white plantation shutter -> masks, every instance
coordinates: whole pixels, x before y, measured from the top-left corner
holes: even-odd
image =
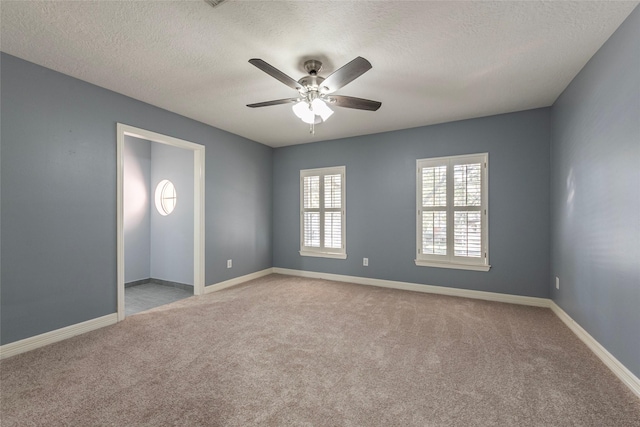
[[[471,164],[457,164],[453,166],[454,170],[454,256],[480,258],[482,251],[481,215],[482,201],[482,192],[481,179],[482,163],[475,163]]]
[[[301,255],[316,256],[336,258],[346,258],[344,237],[345,233],[344,220],[345,215],[344,200],[345,191],[344,187],[345,167],[339,167],[305,170],[301,170]]]
[[[422,211],[422,225],[423,229],[422,238],[422,253],[424,254],[447,255],[446,240],[446,212],[435,211]]]
[[[341,229],[341,212],[326,212],[325,215],[324,243],[326,248],[339,249],[342,247]]]
[[[481,206],[481,171],[482,163],[475,163],[473,164],[458,164],[454,165],[454,203],[456,207],[461,206]]]
[[[324,203],[325,213],[324,242],[326,248],[338,249],[342,247],[342,229],[341,214],[342,195],[341,174],[324,175]]]
[[[304,212],[304,240],[304,246],[315,247],[320,248],[320,212]]]
[[[309,209],[320,208],[320,181],[319,176],[308,176],[303,178],[304,194],[304,208]]]
[[[433,167],[424,167],[421,172],[422,188],[422,253],[436,255],[446,255],[447,251],[446,244],[446,231],[447,227],[446,206],[446,188],[447,178],[446,174],[447,166],[435,166]]]
[[[481,217],[480,212],[466,212],[454,211],[454,255],[456,256],[480,258],[482,245],[481,238]]]
[[[469,269],[487,271],[489,267],[488,260],[488,215],[487,210],[488,191],[487,187],[488,177],[488,154],[472,155],[417,160],[417,248],[416,265]]]
[[[303,178],[303,207],[304,211],[303,224],[303,245],[311,247],[320,247],[320,176],[307,176]]]
[[[340,208],[341,206],[342,195],[341,192],[342,185],[341,184],[341,174],[335,174],[331,175],[324,175],[324,192],[325,208],[328,209]]]
[[[426,167],[422,169],[422,178],[423,186],[422,190],[423,206],[426,207],[446,207],[446,166],[439,166],[435,167]]]

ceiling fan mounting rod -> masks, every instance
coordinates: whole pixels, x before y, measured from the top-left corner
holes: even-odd
[[[319,73],[322,68],[322,62],[318,60],[312,59],[304,62],[303,66],[304,68],[310,75],[315,76]]]

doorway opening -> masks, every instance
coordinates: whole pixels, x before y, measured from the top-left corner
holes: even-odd
[[[177,294],[188,292],[198,296],[204,293],[204,176],[205,146],[119,123],[117,129],[117,310],[119,322],[132,312],[133,306],[137,305],[136,311],[144,308],[144,293],[156,289],[153,298],[156,306],[179,298]],[[136,261],[136,257],[148,256],[148,264]],[[138,229],[131,228],[140,223],[146,224]],[[151,169],[151,157],[156,160]],[[125,308],[125,294],[128,302]]]

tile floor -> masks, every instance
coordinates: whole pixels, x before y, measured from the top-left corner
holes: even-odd
[[[144,284],[125,288],[125,316],[129,316],[133,314],[193,296],[193,291],[188,291],[183,289],[151,283]]]

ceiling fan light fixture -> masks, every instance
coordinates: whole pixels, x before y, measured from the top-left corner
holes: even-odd
[[[327,120],[333,113],[333,112],[323,100],[319,98],[315,98],[311,104],[311,108],[313,112],[321,117],[323,122]]]
[[[304,122],[312,125],[315,121],[315,114],[311,109],[309,104],[305,101],[301,101],[293,105],[292,109],[295,115],[299,118]]]
[[[294,114],[304,122],[308,124],[319,124],[327,120],[333,113],[333,112],[322,99],[316,98],[310,103],[306,101],[301,101],[293,105],[292,108]]]

